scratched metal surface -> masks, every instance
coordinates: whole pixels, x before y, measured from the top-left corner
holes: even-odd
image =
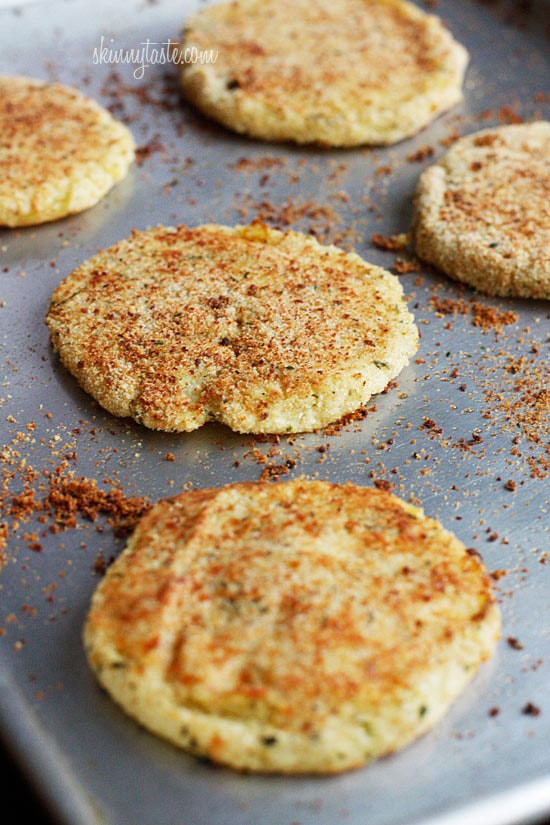
[[[490,570],[501,572],[496,581],[505,632],[497,653],[433,732],[402,752],[360,771],[329,779],[244,776],[196,761],[138,728],[98,688],[84,661],[80,630],[97,577],[94,560],[113,557],[122,546],[109,529],[83,524],[55,535],[36,520],[9,531],[6,564],[0,574],[0,713],[4,740],[17,755],[57,821],[66,825],[222,825],[364,823],[375,825],[526,822],[550,812],[550,614],[546,495],[542,446],[533,439],[533,397],[525,382],[528,373],[535,381],[545,357],[541,343],[548,331],[548,307],[539,302],[477,299],[479,303],[519,315],[498,334],[473,325],[469,307],[448,316],[438,312],[433,298],[469,301],[474,296],[431,271],[403,274],[402,282],[423,334],[419,353],[391,391],[373,400],[368,416],[333,435],[322,433],[258,442],[213,424],[189,435],[156,434],[106,415],[82,392],[52,357],[43,320],[50,295],[59,280],[84,258],[137,229],[160,223],[239,222],[261,213],[282,226],[293,204],[292,225],[355,249],[371,261],[391,267],[396,254],[374,248],[371,234],[408,231],[414,182],[423,167],[446,151],[442,140],[520,115],[527,119],[548,115],[549,47],[546,32],[548,4],[481,3],[440,1],[437,11],[472,54],[463,103],[413,139],[386,150],[323,151],[257,143],[237,137],[198,116],[178,101],[171,64],[109,65],[100,45],[116,50],[175,39],[192,3],[97,0],[91,5],[78,0],[0,10],[0,71],[55,79],[79,86],[127,120],[144,152],[141,164],[99,205],[84,214],[40,228],[0,232],[1,412],[5,464],[13,469],[21,459],[40,473],[63,462],[78,476],[115,479],[126,493],[162,497],[186,485],[203,486],[259,477],[272,467],[284,467],[286,479],[298,474],[363,484],[389,480],[398,494],[415,500],[482,554]],[[415,162],[410,157],[427,144],[434,155]],[[39,533],[41,552],[29,549],[31,532]],[[13,494],[23,482],[18,473],[8,484]],[[113,92],[124,83],[125,93],[117,102]]]

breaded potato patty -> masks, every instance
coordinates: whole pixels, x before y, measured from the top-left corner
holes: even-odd
[[[487,573],[478,556],[423,512],[385,491],[348,484],[339,486],[320,481],[297,480],[289,482],[239,483],[216,489],[190,491],[158,502],[141,520],[122,554],[109,569],[95,592],[83,634],[90,666],[115,701],[146,728],[194,754],[246,771],[294,773],[334,773],[354,768],[406,745],[434,725],[492,652],[500,632],[500,619]]]
[[[135,154],[134,140],[128,129],[101,106],[75,89],[62,85],[19,76],[0,76],[0,226],[14,227],[37,224],[58,219],[93,206],[127,173]]]
[[[550,123],[541,121],[528,124],[503,126],[474,133],[458,140],[441,160],[423,172],[418,183],[415,201],[414,233],[417,255],[453,278],[489,295],[550,299]]]
[[[260,139],[339,146],[354,146],[362,144],[392,144],[419,131],[439,114],[462,100],[462,82],[468,60],[467,51],[452,38],[439,19],[402,0],[295,0],[291,7],[276,0],[238,0],[204,8],[186,21],[181,46],[181,84],[186,97],[207,115],[231,129]],[[203,59],[185,61],[185,54],[205,55]]]
[[[417,331],[397,277],[333,246],[323,246],[311,237],[295,232],[280,232],[258,222],[245,227],[228,227],[210,224],[199,227],[159,228],[137,233],[83,263],[55,289],[47,317],[52,343],[65,366],[100,404],[116,416],[131,416],[149,428],[171,431],[190,431],[213,419],[241,432],[279,433],[315,430],[357,409],[401,371],[417,348]]]

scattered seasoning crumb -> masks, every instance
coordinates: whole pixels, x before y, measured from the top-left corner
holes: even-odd
[[[540,708],[530,701],[525,704],[526,705],[522,708],[522,712],[524,715],[535,716],[539,716],[541,712]]]
[[[104,575],[109,566],[114,560],[114,556],[107,560],[104,557],[102,552],[100,551],[97,556],[94,562],[93,567],[94,572],[100,575]]]
[[[493,580],[498,581],[502,578],[508,575],[508,571],[503,569],[498,569],[491,572],[490,575]]]
[[[102,515],[117,536],[125,536],[132,530],[139,519],[152,505],[147,497],[126,496],[120,487],[113,484],[107,490],[99,486],[97,480],[83,477],[78,478],[68,467],[68,458],[50,470],[37,471],[14,451],[4,448],[2,455],[2,484],[0,490],[0,565],[6,562],[5,550],[10,534],[17,534],[21,522],[28,522],[34,515],[50,534],[77,527],[80,519],[93,523]],[[38,532],[24,532],[21,537],[32,551],[40,552],[42,548]],[[17,484],[16,493],[10,488]],[[96,529],[103,530],[101,522]]]
[[[418,272],[422,270],[422,264],[416,257],[406,258],[400,256],[395,258],[393,266],[396,273],[399,274],[407,274],[413,272]]]
[[[434,152],[433,148],[427,145],[423,145],[416,151],[407,156],[407,162],[421,162],[433,156]]]
[[[523,645],[517,638],[510,636],[508,637],[507,638],[507,642],[510,647],[515,650],[522,650],[524,646]]]
[[[106,515],[109,524],[117,536],[127,535],[133,528],[139,519],[152,506],[147,498],[134,496],[126,497],[120,488],[114,487],[108,490],[99,489],[95,479],[68,477],[51,479],[49,493],[40,503],[42,510],[53,517],[56,525],[63,527],[75,527],[77,523],[76,515],[80,515],[92,523],[101,515]]]
[[[261,473],[260,480],[263,481],[278,480],[280,476],[288,473],[295,467],[297,462],[293,459],[289,459],[283,464],[268,464]]]
[[[423,423],[419,425],[419,429],[423,429],[428,430],[436,434],[439,434],[443,432],[442,428],[438,427],[434,419],[425,417]]]
[[[518,314],[511,310],[503,311],[491,306],[484,305],[477,302],[472,302],[472,322],[473,326],[500,331],[504,325],[509,325],[517,322],[519,318]]]
[[[351,423],[360,421],[366,418],[369,411],[376,411],[376,407],[368,408],[362,406],[353,412],[341,418],[339,421],[327,426],[323,431],[326,436],[335,435]]]
[[[156,152],[160,152],[165,151],[165,147],[159,135],[154,135],[145,145],[141,146],[136,149],[136,162],[138,166],[141,166],[150,156]]]
[[[501,123],[508,124],[520,124],[524,122],[523,117],[516,112],[510,105],[505,105],[499,110],[498,114],[498,118]]]
[[[390,492],[395,489],[395,484],[385,479],[374,478],[373,481],[374,486],[378,489]]]
[[[407,248],[411,242],[411,235],[408,233],[402,233],[400,234],[387,236],[379,233],[376,233],[371,236],[371,240],[374,246],[380,249],[390,251],[401,251]]]
[[[498,332],[502,331],[503,326],[512,324],[517,322],[519,318],[518,314],[511,310],[500,310],[496,307],[483,304],[477,301],[463,299],[443,298],[433,294],[429,299],[429,304],[440,316],[449,315],[463,315],[472,314],[472,325],[480,328],[484,331],[491,330]]]
[[[235,162],[228,163],[227,166],[230,170],[253,172],[262,171],[267,169],[282,168],[286,165],[286,158],[279,158],[269,155],[256,158],[241,157]]]
[[[252,210],[256,219],[269,224],[278,229],[283,230],[289,227],[294,228],[298,227],[308,232],[322,242],[330,242],[349,249],[355,241],[356,230],[351,226],[344,227],[341,216],[330,204],[318,202],[312,199],[302,200],[294,198],[287,198],[285,202],[277,205],[266,199],[255,201],[249,193],[241,197],[238,210],[243,218],[248,218]]]

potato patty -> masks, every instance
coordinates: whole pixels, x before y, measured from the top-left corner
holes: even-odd
[[[94,206],[113,185],[125,176],[134,158],[135,145],[129,130],[95,102],[74,89],[56,83],[52,84],[24,77],[0,76],[0,225],[12,227],[37,224],[58,219]]]
[[[490,295],[541,298],[550,298],[550,123],[541,121],[529,124],[504,126],[473,133],[457,141],[446,155],[422,174],[417,187],[414,225],[417,256],[431,263],[450,276]]]
[[[217,489],[191,491],[157,503],[139,524],[121,556],[111,566],[95,592],[83,635],[89,661],[101,684],[128,713],[152,731],[195,754],[238,769],[257,771],[333,773],[353,768],[399,748],[432,727],[492,652],[500,631],[500,616],[491,592],[490,579],[478,556],[431,518],[388,492],[348,484],[340,486],[318,481],[238,483]]]
[[[47,318],[52,342],[63,363],[105,408],[117,416],[131,416],[151,429],[188,432],[213,419],[241,432],[274,432],[309,431],[328,424],[353,411],[386,386],[408,362],[417,347],[417,331],[404,300],[401,285],[395,276],[335,247],[323,246],[311,237],[295,232],[283,233],[256,222],[247,227],[204,226],[155,229],[136,233],[81,265],[54,292]]]
[[[295,0],[291,9],[276,0],[239,0],[202,9],[186,22],[182,40],[181,84],[188,99],[206,114],[238,132],[268,140],[282,140],[338,146],[369,144],[390,144],[414,134],[441,113],[462,99],[462,82],[468,59],[467,51],[451,37],[438,18],[400,0]],[[215,60],[184,61],[187,52],[216,56]]]

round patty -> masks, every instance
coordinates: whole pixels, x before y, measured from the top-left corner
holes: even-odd
[[[422,173],[417,187],[414,226],[417,255],[451,276],[489,295],[550,298],[550,122],[536,122],[530,124],[506,126],[480,131],[458,140],[440,161]]]
[[[76,90],[59,84],[49,84],[42,81],[23,77],[0,76],[0,225],[14,227],[41,223],[61,218],[88,208],[96,204],[114,184],[125,176],[134,157],[134,141],[128,129],[112,117],[109,112]]]
[[[234,768],[253,771],[334,773],[353,768],[402,747],[434,725],[492,652],[501,629],[488,575],[477,555],[468,552],[460,541],[421,511],[384,490],[299,480],[283,483],[239,483],[222,488],[192,491],[160,502],[141,520],[123,553],[109,569],[94,594],[83,636],[91,668],[116,702],[148,729],[189,751]]]
[[[183,33],[181,53],[181,81],[185,96],[206,114],[236,131],[266,140],[282,140],[338,146],[366,144],[390,144],[415,133],[462,98],[462,82],[468,59],[467,51],[452,38],[439,19],[402,0],[295,0],[290,8],[277,0],[239,0],[202,9],[188,20]],[[192,61],[185,55],[195,55],[203,58]]]
[[[355,410],[399,373],[417,348],[417,331],[397,277],[333,246],[322,246],[314,238],[294,232],[282,233],[257,222],[247,227],[204,226],[155,229],[137,233],[85,262],[62,282],[53,294],[47,319],[53,344],[65,365],[102,405],[116,416],[131,416],[148,427],[167,431],[190,431],[213,419],[224,423],[239,432],[290,432],[314,430]]]

